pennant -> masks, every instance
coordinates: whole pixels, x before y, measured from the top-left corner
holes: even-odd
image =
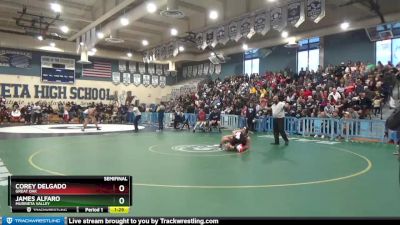
[[[198,67],[197,66],[193,66],[193,74],[192,72],[193,77],[196,77],[198,72]]]
[[[197,34],[196,37],[196,42],[197,48],[202,49],[204,50],[206,46],[205,47],[204,34],[201,32]]]
[[[315,23],[317,23],[325,17],[325,0],[307,0],[307,17],[308,17]]]
[[[146,71],[145,64],[141,62],[139,64],[139,73],[141,74],[145,74]]]
[[[221,73],[222,67],[221,69],[221,64],[217,64],[216,66],[215,64],[215,73],[216,75],[220,75]]]
[[[154,75],[155,73],[155,65],[153,63],[149,63],[148,66],[148,70],[147,70],[150,75]]]
[[[288,4],[288,13],[287,11],[288,17],[288,22],[293,26],[297,28],[305,21],[305,5],[304,1],[299,1],[301,2],[293,2]]]
[[[162,75],[163,73],[163,71],[162,64],[156,64],[156,74],[158,75]]]
[[[187,77],[188,73],[188,67],[183,67],[182,75],[185,79]]]
[[[211,29],[206,32],[206,42],[207,46],[213,47],[213,48],[215,47],[217,43],[216,38],[216,31],[213,29]]]
[[[203,67],[203,75],[206,75],[204,76],[208,75],[209,71],[209,66],[210,64],[209,63],[205,63]]]
[[[193,75],[193,67],[192,66],[188,66],[187,78],[188,77],[192,77]]]
[[[203,73],[203,64],[199,64],[201,65],[198,65],[198,74],[196,75],[201,76]]]
[[[164,64],[163,67],[163,74],[167,76],[170,74],[168,70],[169,70],[169,65],[168,64]]]
[[[210,63],[209,72],[210,75],[213,75],[215,72],[215,65],[212,63]]]

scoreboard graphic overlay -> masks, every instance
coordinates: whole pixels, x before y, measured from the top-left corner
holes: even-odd
[[[11,212],[32,213],[58,213],[62,212],[81,213],[129,213],[129,208],[132,204],[132,176],[9,176],[9,195],[8,204],[11,208]]]

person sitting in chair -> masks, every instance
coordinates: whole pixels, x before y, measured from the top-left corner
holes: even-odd
[[[209,117],[210,132],[213,127],[217,127],[220,133],[221,131],[220,124],[220,120],[221,116],[219,111],[217,107],[216,106],[210,114]]]
[[[195,132],[198,127],[204,131],[205,131],[206,121],[206,114],[203,109],[200,109],[199,113],[198,114],[197,121],[193,129],[193,133]]]

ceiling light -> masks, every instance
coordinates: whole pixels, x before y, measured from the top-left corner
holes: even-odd
[[[348,29],[350,25],[349,22],[344,22],[340,24],[341,29],[343,30],[347,30]]]
[[[43,37],[44,36],[41,35],[37,36],[37,38],[40,42],[41,41],[43,40]]]
[[[172,36],[177,36],[178,32],[178,30],[174,28],[172,28],[170,32]]]
[[[127,55],[130,59],[133,55],[131,52],[128,52]]]
[[[90,56],[94,56],[95,54],[96,53],[92,50],[93,51],[88,51],[88,55]]]
[[[80,45],[83,46],[84,46],[84,42],[80,42]]]
[[[103,39],[104,37],[104,33],[102,32],[97,32],[97,38],[99,39]]]
[[[283,38],[287,38],[289,35],[290,34],[286,31],[283,31],[281,35]]]
[[[97,52],[97,49],[96,48],[92,48],[91,51],[95,53]]]
[[[182,52],[186,49],[182,46],[179,46],[179,51]]]
[[[275,2],[277,0],[268,0],[268,2]]]
[[[63,25],[63,26],[60,27],[60,30],[64,33],[68,33],[69,31],[69,30],[68,26]]]
[[[51,9],[55,12],[60,13],[61,11],[61,5],[57,3],[50,3]]]
[[[127,26],[129,24],[129,20],[125,17],[122,17],[120,20],[121,25],[123,26]]]
[[[147,4],[146,8],[149,13],[153,13],[157,11],[157,6],[153,3],[151,2]]]
[[[143,46],[147,46],[149,44],[147,40],[143,40],[142,43]]]
[[[243,50],[247,51],[248,49],[248,45],[247,44],[243,44],[242,49],[243,47]]]
[[[54,42],[50,42],[50,45],[51,47],[55,47],[56,45]]]
[[[211,12],[210,10],[209,17],[210,19],[215,20],[218,18],[218,12],[216,10],[212,10]]]
[[[215,56],[215,53],[213,52],[210,53],[211,56]]]

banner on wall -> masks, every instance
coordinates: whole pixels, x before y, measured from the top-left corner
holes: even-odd
[[[92,64],[88,65],[83,65],[82,74],[82,76],[91,77],[110,78],[112,77],[112,67],[111,63],[107,62],[95,61]]]
[[[54,57],[46,56],[42,56],[41,59],[41,81],[43,82],[60,83],[71,84],[75,83],[75,61],[74,59]]]
[[[264,35],[266,35],[270,29],[270,14],[268,11],[264,10],[255,15],[254,22],[254,28],[255,32]]]
[[[216,32],[216,39],[217,43],[225,45],[229,40],[226,28],[223,24],[222,26],[219,27]]]
[[[187,78],[188,77],[192,77],[193,75],[193,66],[188,66]]]
[[[160,76],[159,79],[159,83],[160,87],[164,88],[166,85],[166,77],[164,76]]]
[[[163,73],[166,77],[167,76],[170,74],[168,70],[169,70],[169,65],[168,64],[164,64],[163,67]]]
[[[253,17],[250,17],[248,16],[244,18],[240,21],[240,35],[242,38],[246,38],[250,39],[254,34],[253,26],[254,28],[253,21]]]
[[[182,74],[183,77],[186,78],[188,74],[188,67],[183,67]]]
[[[210,63],[209,73],[210,75],[214,75],[215,71],[215,65],[212,63]]]
[[[305,21],[305,5],[304,1],[299,1],[297,2],[293,2],[288,4],[288,22],[293,26],[297,28]]]
[[[146,72],[145,64],[141,62],[139,64],[139,73],[141,74],[145,74]]]
[[[143,80],[142,84],[146,87],[150,85],[151,81],[150,82],[151,76],[149,75],[143,75]]]
[[[229,24],[228,29],[228,36],[230,40],[239,41],[240,38],[238,26],[238,22],[237,21],[233,21]]]
[[[205,63],[203,67],[203,75],[208,75],[209,71],[209,66],[210,64],[209,63]]]
[[[149,63],[148,66],[148,73],[152,75],[156,74],[155,73],[155,65],[151,63]]]
[[[198,65],[198,74],[196,75],[201,76],[203,75],[203,64],[199,64],[201,65]]]
[[[139,74],[134,74],[133,77],[133,83],[135,86],[139,86],[141,83],[141,75]]]
[[[131,74],[129,73],[123,73],[123,84],[127,85],[131,84]]]
[[[117,85],[120,84],[121,80],[120,72],[113,72],[112,75],[112,80],[113,84]]]
[[[120,72],[124,72],[127,71],[126,65],[126,61],[122,60],[119,60],[118,63],[118,67]]]
[[[133,73],[137,72],[137,66],[136,62],[130,61],[129,62],[129,70],[132,74]]]
[[[270,21],[272,28],[280,32],[284,30],[282,29],[285,29],[287,25],[287,10],[284,9],[284,7],[275,7],[277,8],[273,8],[270,13]]]
[[[163,73],[163,69],[162,64],[156,64],[156,74],[158,75],[162,75]]]
[[[152,85],[153,87],[157,87],[159,84],[159,77],[157,75],[153,75],[152,78]]]
[[[216,66],[215,64],[215,73],[216,75],[220,75],[221,73],[221,64],[217,64]]]
[[[32,62],[32,53],[23,51],[13,50],[0,49],[0,67],[4,67],[25,68],[31,68]]]
[[[216,32],[215,29],[211,29],[206,32],[206,45],[211,47],[215,47],[217,44],[215,32]]]
[[[192,72],[193,77],[196,77],[198,73],[198,67],[197,66],[193,66],[193,74]]]
[[[325,17],[325,0],[307,0],[307,17],[315,23],[317,23]]]

